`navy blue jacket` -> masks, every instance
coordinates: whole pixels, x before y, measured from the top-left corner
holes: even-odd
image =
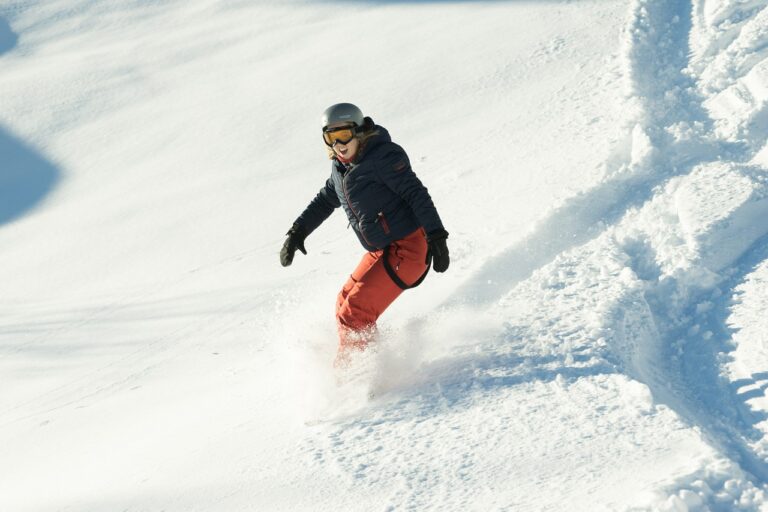
[[[427,234],[444,230],[441,220],[427,190],[411,168],[409,160],[403,148],[392,142],[389,133],[383,127],[375,126],[376,135],[369,139],[355,162],[345,165],[334,158],[332,164],[331,175],[324,186],[296,221],[308,234],[315,230],[339,206],[343,207],[351,225],[364,248],[369,251],[383,249],[393,242],[405,237],[420,227],[424,228]]]

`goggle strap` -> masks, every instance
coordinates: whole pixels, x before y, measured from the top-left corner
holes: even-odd
[[[340,131],[346,129],[352,130],[354,134],[358,134],[364,131],[364,127],[355,124],[353,125],[348,127],[344,127],[332,129],[330,130],[326,127],[327,128],[323,128],[323,132],[326,133],[330,133],[336,131]]]

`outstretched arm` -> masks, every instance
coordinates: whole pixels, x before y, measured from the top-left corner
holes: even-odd
[[[303,212],[297,219],[294,224],[302,226],[308,236],[311,233],[325,221],[333,212],[337,208],[341,205],[335,190],[332,178],[328,178],[325,185],[318,193]]]
[[[280,261],[283,266],[289,266],[292,262],[297,249],[306,255],[307,252],[304,246],[304,239],[321,224],[326,219],[330,216],[334,209],[340,206],[331,178],[329,178],[324,186],[299,217],[287,233],[287,238],[280,252]]]

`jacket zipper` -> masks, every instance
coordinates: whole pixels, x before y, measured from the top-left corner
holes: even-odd
[[[365,235],[362,227],[360,218],[357,213],[352,206],[350,198],[348,192],[346,184],[346,178],[352,171],[350,170],[342,176],[342,187],[344,195],[347,200],[348,207],[355,217],[357,219],[358,231],[365,241],[369,246],[373,247]]]
[[[384,216],[383,212],[379,212],[377,216],[377,218],[376,222],[380,222],[385,234],[389,235],[390,233],[390,229],[385,217]]]

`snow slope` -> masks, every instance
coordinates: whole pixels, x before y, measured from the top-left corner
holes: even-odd
[[[559,2],[211,2],[0,2],[0,511],[180,510],[768,510],[768,358],[764,312],[768,299],[768,37],[766,0],[654,0]],[[326,179],[327,167],[317,125],[321,110],[335,101],[356,101],[405,147],[450,230],[451,269],[403,296],[382,318],[383,341],[340,386],[330,367],[335,344],[332,311],[336,290],[361,253],[338,212],[306,241],[309,252],[285,270],[276,262],[284,231]]]

